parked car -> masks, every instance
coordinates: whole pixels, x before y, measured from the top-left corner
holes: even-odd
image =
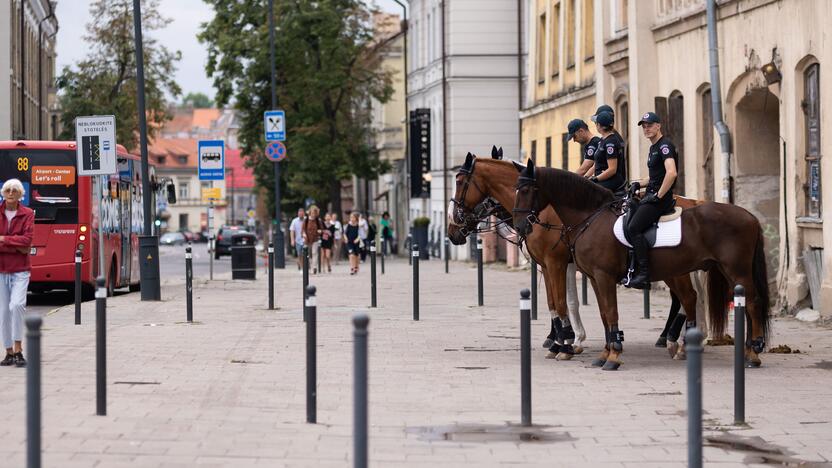
[[[217,259],[224,255],[231,256],[231,237],[235,234],[242,234],[240,233],[251,234],[240,226],[223,226],[218,230],[215,243],[214,258]]]
[[[181,230],[178,232],[182,233],[185,238],[186,242],[195,242],[195,238],[196,238],[195,234],[190,231],[186,230]]]
[[[178,246],[186,244],[186,239],[184,235],[180,232],[169,232],[162,235],[160,239],[160,245],[169,245]]]

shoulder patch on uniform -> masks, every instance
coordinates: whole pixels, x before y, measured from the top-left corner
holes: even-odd
[[[592,156],[594,153],[595,149],[590,147],[590,148],[587,149],[586,152],[588,156]]]
[[[661,147],[661,150],[662,154],[667,155],[670,153],[670,148],[666,145],[665,145]]]
[[[607,154],[613,155],[615,149],[613,145],[608,145],[606,149]]]

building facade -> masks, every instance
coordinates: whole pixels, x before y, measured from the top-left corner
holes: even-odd
[[[551,137],[554,154],[570,118],[588,118],[598,104],[607,103],[616,110],[616,124],[628,143],[628,173],[631,179],[646,176],[646,154],[650,143],[640,133],[636,117],[653,110],[661,116],[663,132],[675,142],[680,158],[677,193],[701,199],[736,203],[752,212],[762,224],[771,289],[776,292],[780,311],[809,306],[832,315],[832,254],[824,248],[832,243],[832,230],[824,228],[832,222],[830,190],[824,190],[832,181],[832,170],[821,157],[832,149],[823,112],[832,102],[832,80],[821,80],[824,65],[832,58],[830,34],[824,26],[832,17],[832,0],[716,0],[720,91],[724,121],[730,133],[730,146],[723,152],[712,109],[712,88],[705,0],[542,0],[529,2],[529,74],[528,95],[523,115],[523,150],[541,164]],[[562,158],[552,157],[549,165],[573,169],[578,162],[575,144]],[[569,53],[574,53],[574,71],[569,74]],[[555,62],[560,64],[556,79],[551,70]]]
[[[516,159],[519,152],[519,96],[520,88],[518,20],[518,2],[499,0],[413,0],[410,4],[410,17],[408,31],[408,105],[411,120],[418,119],[415,125],[411,125],[411,178],[410,220],[424,216],[430,219],[430,235],[440,245],[446,231],[446,208],[453,193],[453,168],[462,164],[468,152],[488,157],[492,145],[503,146],[506,157]],[[452,258],[468,258],[468,248],[453,247]],[[413,129],[421,129],[426,133],[414,135]]]
[[[51,140],[58,132],[58,118],[55,108],[56,95],[55,78],[55,39],[58,29],[58,21],[54,14],[54,3],[47,0],[0,0],[0,140],[20,139],[37,140]]]

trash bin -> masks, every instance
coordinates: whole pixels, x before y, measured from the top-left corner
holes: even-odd
[[[238,233],[231,236],[231,259],[232,279],[248,279],[252,280],[256,279],[256,236],[249,233]]]

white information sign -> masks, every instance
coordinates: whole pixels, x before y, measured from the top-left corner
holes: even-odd
[[[117,174],[116,134],[116,124],[114,115],[107,116],[80,116],[75,119],[76,129],[77,175],[82,176]]]

